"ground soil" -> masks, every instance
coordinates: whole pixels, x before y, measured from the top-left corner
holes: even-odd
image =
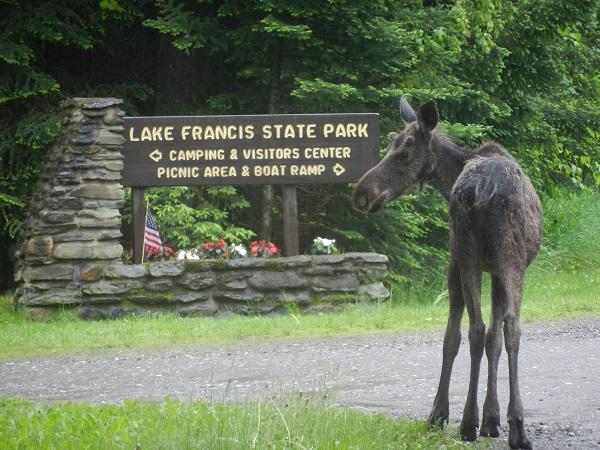
[[[107,351],[61,357],[24,359],[0,362],[0,396],[24,398],[39,401],[67,400],[98,403],[117,402],[127,399],[158,401],[167,396],[193,400],[232,401],[254,400],[296,392],[327,396],[338,404],[369,412],[376,411],[393,416],[426,418],[435,394],[441,362],[442,332],[419,332],[293,341],[244,341],[234,345],[206,346],[144,350]],[[536,449],[600,449],[600,320],[574,321],[524,325],[520,359],[521,390],[525,409],[525,418],[530,437]],[[458,424],[466,396],[469,362],[467,345],[463,345],[456,362],[451,388],[451,422]],[[504,352],[499,370],[499,394],[503,416],[508,402],[508,371]],[[479,405],[483,403],[487,367],[483,360]],[[497,448],[506,448],[506,430],[505,425]]]

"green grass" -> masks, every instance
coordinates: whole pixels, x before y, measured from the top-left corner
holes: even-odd
[[[447,316],[447,300],[433,305],[436,292],[403,292],[395,288],[392,301],[375,305],[353,305],[338,313],[306,315],[291,313],[287,315],[266,317],[262,316],[217,318],[182,318],[174,316],[150,317],[136,317],[94,322],[79,320],[73,311],[64,311],[54,320],[46,322],[29,321],[22,312],[13,310],[11,295],[0,297],[0,358],[4,359],[101,349],[122,348],[139,348],[208,343],[230,343],[249,338],[265,338],[278,339],[320,337],[339,335],[354,335],[411,330],[444,329]],[[534,266],[526,278],[522,316],[524,322],[600,316],[600,269],[562,272]],[[487,316],[489,309],[489,294],[485,291],[483,304]]]
[[[432,449],[489,448],[491,441],[486,439],[474,444],[465,444],[459,441],[456,429],[430,432],[424,422],[391,419],[381,414],[370,415],[348,409],[333,407],[327,400],[295,397],[285,401],[238,404],[215,404],[204,402],[187,402],[170,399],[160,403],[147,403],[128,401],[118,405],[97,405],[66,403],[37,403],[15,400],[0,400],[0,440],[3,449],[202,449],[392,449]]]

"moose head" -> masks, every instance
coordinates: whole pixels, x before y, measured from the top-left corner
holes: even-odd
[[[354,191],[353,200],[355,209],[365,212],[377,212],[389,201],[401,195],[414,184],[425,181],[436,168],[436,155],[431,146],[433,133],[438,121],[438,113],[436,104],[434,100],[430,100],[421,106],[416,113],[403,96],[400,101],[400,112],[406,128],[400,133],[392,132],[387,135],[389,142],[385,156],[379,163],[364,174],[358,182]]]

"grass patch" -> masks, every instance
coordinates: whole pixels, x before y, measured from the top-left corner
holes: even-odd
[[[370,415],[347,409],[332,407],[327,401],[296,397],[286,401],[239,404],[215,404],[204,402],[185,402],[167,398],[162,403],[147,403],[128,401],[118,405],[97,405],[66,403],[37,403],[15,400],[0,400],[0,440],[4,449],[30,448],[95,449],[268,449],[434,449],[489,448],[491,441],[487,439],[474,444],[464,444],[458,440],[457,430],[429,431],[424,422],[391,419],[381,414]]]
[[[447,301],[433,304],[439,292],[427,290],[404,292],[394,288],[392,301],[374,305],[351,305],[338,313],[305,315],[295,312],[280,316],[229,317],[225,319],[207,318],[183,318],[172,315],[153,317],[135,317],[93,322],[78,319],[74,311],[64,310],[56,319],[46,322],[33,322],[27,319],[22,312],[13,309],[11,295],[0,296],[0,358],[4,359],[101,349],[143,348],[165,346],[210,343],[229,343],[250,338],[272,338],[277,339],[322,337],[338,335],[355,335],[412,330],[443,329],[447,319]],[[526,277],[522,321],[529,322],[553,319],[569,319],[600,316],[600,269],[559,272],[534,265]],[[484,292],[482,303],[485,316],[489,315],[489,287]]]

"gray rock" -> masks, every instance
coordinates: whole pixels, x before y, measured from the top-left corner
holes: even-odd
[[[177,276],[181,275],[184,271],[184,265],[183,261],[167,261],[163,262],[155,262],[149,264],[149,272],[151,276],[156,277],[172,276]]]
[[[115,133],[106,129],[100,129],[98,135],[96,139],[96,143],[101,145],[116,146],[120,146],[125,143],[125,139],[121,134]]]
[[[31,227],[32,234],[41,235],[39,234],[53,235],[65,233],[76,229],[77,225],[75,223],[57,224],[53,224],[39,223]]]
[[[27,267],[24,271],[24,281],[54,280],[73,280],[74,267],[72,265],[58,264],[52,264],[52,265],[32,267]]]
[[[326,264],[339,264],[343,263],[346,259],[346,254],[340,255],[318,255],[312,256],[312,260],[313,264],[317,265]]]
[[[127,280],[119,281],[115,280],[111,281],[105,280],[96,282],[83,284],[81,289],[83,294],[92,295],[103,295],[122,294],[141,287],[141,282],[137,280]]]
[[[54,239],[50,236],[39,236],[28,240],[26,247],[26,251],[28,255],[37,256],[48,256],[51,254],[54,247]]]
[[[82,209],[84,204],[83,199],[79,198],[67,197],[62,198],[47,198],[43,200],[43,207],[50,209],[59,210],[69,209],[73,210],[77,210]]]
[[[117,259],[121,257],[123,250],[122,246],[120,244],[112,243],[92,243],[64,242],[56,245],[54,249],[53,256],[58,259]]]
[[[74,144],[75,145],[90,145],[94,143],[95,141],[94,137],[91,135],[76,135],[70,139],[70,143]]]
[[[354,274],[350,273],[345,273],[330,277],[320,276],[316,276],[311,279],[311,283],[314,291],[317,292],[331,291],[338,292],[354,292],[358,291],[360,285],[358,280]]]
[[[297,291],[283,291],[279,293],[271,293],[266,296],[267,300],[272,300],[279,304],[286,303],[295,303],[301,305],[309,305],[311,302],[311,298],[309,294],[306,290],[301,290]]]
[[[158,291],[168,291],[173,287],[173,283],[171,279],[154,279],[156,280],[151,280],[144,283],[144,286],[146,289]]]
[[[245,289],[248,287],[248,283],[246,281],[242,280],[233,280],[223,283],[222,282],[222,286],[227,289],[231,289],[236,290]]]
[[[115,263],[104,266],[104,275],[108,278],[119,278],[136,279],[145,277],[148,273],[147,266],[142,264],[133,265],[129,265],[121,263]]]
[[[85,229],[96,228],[105,229],[116,228],[120,228],[121,224],[120,218],[102,219],[96,219],[89,217],[80,217],[77,219],[77,223],[81,228]]]
[[[97,230],[88,229],[84,230],[77,230],[55,235],[53,238],[55,243],[62,242],[69,242],[103,240],[115,240],[121,238],[121,233],[119,229],[101,229]]]
[[[350,259],[363,261],[367,263],[375,263],[386,264],[388,263],[388,259],[386,255],[375,253],[362,253],[352,252],[345,255]]]
[[[277,267],[282,268],[286,268],[303,267],[308,266],[311,262],[311,258],[307,256],[303,255],[296,256],[286,257],[281,257],[270,260],[277,262]]]
[[[104,168],[110,171],[117,171],[119,172],[123,170],[124,165],[122,161],[115,160],[113,161],[105,161],[102,165]]]
[[[294,272],[285,271],[266,271],[264,272],[259,272],[251,276],[248,281],[250,285],[259,290],[274,290],[289,289],[305,287],[307,283],[306,279]]]
[[[109,108],[115,106],[121,105],[123,102],[123,100],[116,98],[88,98],[74,97],[61,102],[61,108],[69,108],[96,109],[102,109]]]
[[[66,210],[60,211],[54,211],[42,210],[39,214],[42,219],[47,222],[53,224],[62,224],[69,223],[73,222],[74,218],[74,212]]]
[[[332,275],[338,272],[338,269],[342,268],[342,266],[336,265],[328,265],[325,264],[321,265],[312,266],[304,270],[304,274],[309,275]]]
[[[100,280],[104,275],[104,265],[100,264],[92,263],[83,263],[79,269],[79,281],[90,282]]]
[[[205,301],[198,301],[190,303],[178,304],[176,308],[177,313],[182,315],[189,316],[211,316],[217,313],[219,308],[217,304],[212,300],[207,300]]]
[[[81,180],[96,180],[117,181],[121,180],[122,176],[120,172],[105,170],[107,169],[91,169],[81,172]]]
[[[233,270],[252,268],[261,268],[268,267],[268,263],[272,260],[265,258],[240,258],[226,261],[224,265],[222,269]]]
[[[184,292],[180,292],[175,294],[175,299],[177,302],[186,303],[209,300],[211,297],[210,292],[202,291],[188,291]]]
[[[88,158],[84,156],[79,155],[75,156],[70,156],[66,158],[67,162],[62,167],[73,169],[83,170],[88,169],[92,169],[105,167],[106,168],[105,164],[100,161],[95,161]]]
[[[121,300],[119,294],[110,295],[99,294],[101,295],[92,295],[86,294],[82,301],[86,304],[102,305],[119,303]]]
[[[117,200],[123,200],[123,189],[120,185],[115,183],[105,184],[90,183],[78,187],[71,191],[71,196],[94,199]]]
[[[80,184],[79,178],[70,170],[60,170],[55,173],[54,178],[55,182],[66,185],[71,185]]]
[[[27,306],[56,305],[60,305],[77,304],[81,302],[81,291],[74,289],[56,289],[41,293],[26,292],[19,300],[22,304]]]
[[[390,297],[390,293],[384,285],[380,282],[377,282],[366,285],[361,286],[359,289],[359,294],[362,296],[375,301],[385,301]]]
[[[214,297],[220,300],[238,302],[258,302],[263,300],[264,298],[263,294],[245,290],[246,291],[235,291],[231,292],[223,291],[219,291],[214,294]]]
[[[124,123],[123,115],[124,115],[120,110],[113,108],[111,108],[106,111],[106,113],[104,117],[104,124],[109,125],[120,125]]]
[[[205,289],[211,286],[215,286],[215,277],[214,273],[210,272],[200,272],[198,273],[186,273],[178,279],[178,283],[190,289],[194,290],[198,290]]]
[[[92,200],[86,199],[88,200],[84,200],[83,206],[85,209],[92,210],[104,209],[109,210],[116,210],[120,212],[124,205],[124,200]]]
[[[135,293],[127,296],[127,300],[135,304],[146,305],[162,305],[166,306],[174,304],[174,298],[170,292],[161,292],[157,291],[153,292],[146,291],[146,292]]]
[[[123,158],[122,154],[118,151],[119,147],[114,147],[116,148],[112,150],[108,148],[103,148],[95,154],[90,156],[91,159],[105,162],[111,160],[122,160]]]

